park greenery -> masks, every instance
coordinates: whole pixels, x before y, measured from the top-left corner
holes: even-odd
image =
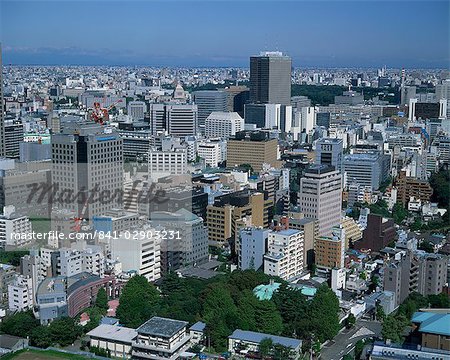
[[[38,320],[34,316],[31,310],[24,312],[19,312],[5,318],[0,325],[0,332],[19,337],[29,337],[31,345],[44,348],[54,345],[66,346],[72,344],[82,333],[82,327],[73,319],[65,317],[55,320],[48,326],[40,325]]]
[[[220,351],[226,350],[227,337],[236,329],[255,331],[270,334],[299,338],[321,343],[334,337],[341,328],[339,321],[339,300],[327,285],[321,286],[311,301],[299,291],[290,287],[282,279],[274,279],[282,284],[270,300],[258,300],[252,291],[257,285],[270,283],[271,278],[262,272],[250,270],[221,274],[209,280],[202,280],[191,278],[179,278],[176,274],[170,273],[163,278],[157,287],[149,282],[142,276],[134,276],[126,284],[120,297],[120,302],[116,315],[124,326],[136,328],[153,316],[160,316],[187,321],[192,324],[197,321],[205,321],[208,344],[213,350]],[[66,317],[55,320],[48,326],[41,325],[31,311],[17,313],[6,317],[0,326],[0,332],[21,337],[29,337],[31,345],[43,348],[51,346],[67,346],[98,325],[101,318],[106,314],[107,304],[106,293],[101,289],[94,304],[84,311],[91,317],[86,326],[79,325],[79,320]],[[287,350],[276,346],[271,346],[268,353],[287,354]]]
[[[312,333],[321,342],[332,339],[341,328],[338,317],[339,303],[334,293],[325,285],[319,288],[315,297],[310,301],[299,291],[288,287],[286,283],[279,279],[282,284],[271,300],[258,300],[252,291],[257,285],[270,283],[269,275],[253,270],[245,270],[217,276],[208,280],[201,280],[189,278],[180,278],[172,273],[164,277],[159,285],[159,290],[140,276],[133,277],[126,285],[120,298],[120,304],[117,310],[117,316],[125,326],[137,327],[154,315],[168,317],[193,323],[197,321],[205,321],[208,345],[218,352],[226,350],[227,337],[236,329],[247,330],[299,338],[310,338]],[[272,348],[271,352],[282,351],[278,348]]]
[[[334,103],[334,97],[344,94],[342,93],[348,90],[348,86],[328,85],[316,85],[292,84],[291,91],[291,96],[307,96],[311,101],[312,105],[319,105],[326,106]],[[396,104],[400,101],[398,89],[393,88],[383,89],[364,87],[353,89],[356,91],[364,94],[364,100],[369,100],[375,97],[378,97],[382,100],[387,101],[392,104]]]
[[[450,170],[440,169],[437,173],[433,173],[428,181],[433,189],[433,192],[431,200],[438,203],[439,206],[448,209],[450,202]]]

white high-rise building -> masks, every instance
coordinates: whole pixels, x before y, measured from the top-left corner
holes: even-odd
[[[131,116],[133,120],[137,121],[139,120],[143,120],[146,112],[147,112],[147,107],[145,102],[143,101],[132,101],[128,103],[127,109],[128,115],[130,115]]]
[[[25,311],[31,309],[33,306],[33,290],[32,279],[28,277],[21,275],[17,275],[12,283],[8,285],[8,303],[10,311]]]
[[[264,257],[264,272],[269,275],[274,276],[278,276],[285,280],[291,279],[301,274],[303,270],[304,256],[304,232],[299,230],[288,229],[290,230],[274,231],[269,232],[268,239],[268,250]]]
[[[163,104],[150,104],[150,108],[149,112],[150,118],[150,130],[152,135],[164,134],[166,130],[166,126],[165,105]]]
[[[148,161],[149,176],[154,180],[164,176],[185,174],[187,171],[187,152],[186,148],[182,147],[174,147],[170,150],[165,151],[152,149],[149,154],[149,163]]]
[[[4,215],[0,216],[0,243],[9,247],[23,247],[32,243],[31,237],[26,237],[32,234],[32,226],[31,222],[28,217],[24,216],[16,216],[14,213],[15,209],[14,206],[8,206],[3,209]]]
[[[0,157],[6,156],[5,155],[5,128],[4,122],[3,101],[3,77],[2,58],[2,54],[1,43],[0,45],[0,102],[1,106],[0,113]]]
[[[300,185],[299,203],[301,210],[305,215],[305,217],[317,219],[318,224],[318,236],[329,236],[333,227],[340,224],[342,196],[342,177],[340,173],[331,166],[323,165],[312,165],[305,172],[304,177],[301,178]]]
[[[236,112],[219,112],[215,111],[208,116],[205,121],[205,137],[217,137],[228,138],[234,136],[238,132],[244,129],[244,119]]]
[[[341,171],[342,167],[343,155],[343,142],[341,139],[333,138],[321,138],[316,143],[316,152],[315,163],[322,165],[330,165],[334,166],[336,170]]]
[[[134,272],[139,275],[145,276],[150,281],[157,281],[161,276],[160,241],[155,234],[155,229],[147,225],[137,228],[132,228],[127,231],[122,232],[118,237],[112,239],[111,246],[111,260],[121,261],[123,272]],[[135,235],[129,237],[130,233]]]
[[[199,157],[205,159],[205,165],[211,167],[217,167],[222,160],[222,151],[220,145],[220,143],[216,142],[203,141],[198,143],[198,147],[197,149]]]
[[[304,130],[306,131],[306,134],[308,134],[313,130],[316,125],[316,111],[315,107],[302,107],[300,111],[301,124],[300,127],[301,131]]]
[[[105,264],[105,259],[101,247],[97,246],[90,246],[87,248],[81,248],[77,249],[78,244],[73,244],[74,248],[69,249],[65,248],[60,249],[54,252],[51,257],[52,265],[52,271],[54,276],[60,275],[65,277],[69,277],[85,272],[102,277],[104,276]]]

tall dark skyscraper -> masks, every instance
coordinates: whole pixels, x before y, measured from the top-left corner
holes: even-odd
[[[4,123],[3,92],[3,75],[2,58],[2,54],[1,43],[0,46],[0,107],[1,105],[0,112],[0,156],[5,156],[6,151],[5,150],[5,127]]]
[[[83,218],[91,219],[95,216],[104,214],[108,210],[120,206],[120,199],[117,195],[123,187],[123,142],[117,132],[111,131],[93,122],[81,122],[73,121],[65,123],[62,133],[52,135],[52,181],[59,191],[57,200],[55,205],[60,209],[71,211]],[[65,201],[66,195],[77,194],[77,200]],[[86,201],[90,197],[96,200]]]
[[[275,104],[290,105],[291,93],[291,69],[292,63],[291,58],[278,52],[261,52],[259,56],[254,56],[250,57],[250,103],[268,103]]]

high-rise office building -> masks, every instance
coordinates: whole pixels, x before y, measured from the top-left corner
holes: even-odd
[[[233,167],[245,164],[250,164],[254,171],[260,172],[264,163],[269,164],[273,166],[277,166],[277,153],[278,143],[276,139],[268,139],[266,134],[262,132],[253,132],[249,133],[245,132],[238,132],[234,139],[229,139],[227,143],[227,167]]]
[[[342,178],[341,174],[331,166],[321,165],[312,165],[306,171],[300,182],[300,192],[299,203],[301,210],[305,215],[305,217],[317,219],[318,225],[318,236],[327,236],[331,235],[332,228],[340,224],[342,196],[341,182]]]
[[[24,141],[24,128],[22,122],[15,122],[11,120],[6,120],[8,121],[4,121],[4,141],[5,153],[7,157],[14,158],[18,158],[20,154],[20,143]]]
[[[153,135],[157,135],[165,132],[166,130],[165,106],[164,104],[150,104],[150,108],[149,112],[150,118],[150,126],[151,134]]]
[[[200,129],[204,132],[205,121],[210,114],[215,111],[225,112],[228,108],[227,103],[228,99],[228,95],[226,91],[208,90],[202,90],[193,92],[193,102],[197,105],[198,109],[198,124]]]
[[[120,204],[120,199],[118,195],[123,189],[123,159],[122,140],[118,134],[95,123],[79,122],[65,123],[62,133],[52,135],[52,177],[53,185],[58,188],[58,193],[63,195],[56,197],[56,207],[74,212],[81,218],[91,219],[96,215],[100,215],[113,208],[117,208]],[[77,196],[71,199],[67,200],[67,195]]]
[[[355,183],[365,186],[369,186],[373,190],[377,190],[380,186],[387,178],[389,174],[390,166],[388,163],[388,157],[381,153],[376,151],[368,153],[357,153],[345,155],[343,159],[343,170],[346,174],[346,186]]]
[[[129,114],[132,118],[132,119],[136,121],[140,120],[144,120],[145,113],[147,112],[147,106],[145,102],[143,101],[132,101],[128,103],[127,108],[128,116]]]
[[[261,52],[259,56],[254,56],[250,57],[250,102],[255,103],[269,103],[286,105],[290,105],[291,101],[291,69],[292,63],[291,58],[282,54],[281,52],[276,51],[274,52]]]
[[[167,132],[171,135],[181,137],[193,135],[197,135],[198,129],[198,109],[197,105],[181,105],[175,104],[173,105],[166,105]]]
[[[151,212],[151,223],[155,228],[164,229],[169,232],[175,232],[172,240],[169,235],[168,239],[162,239],[160,248],[161,256],[161,272],[165,274],[170,271],[175,271],[184,266],[207,261],[208,257],[208,230],[204,224],[204,220],[186,209],[182,208],[175,212]]]
[[[243,130],[244,126],[244,120],[240,117],[238,113],[234,112],[213,112],[205,119],[205,137],[217,137],[228,138],[235,135],[239,131]]]
[[[249,269],[253,269],[258,270],[263,264],[263,258],[266,251],[269,230],[255,227],[249,227],[241,230],[239,236],[239,241],[240,245],[238,254],[238,265],[240,269],[244,270]]]
[[[316,151],[315,164],[328,165],[334,166],[336,170],[341,171],[342,167],[343,149],[343,143],[342,139],[334,138],[322,138],[317,141],[316,146]]]
[[[167,150],[161,150],[151,149],[148,156],[148,161],[149,177],[155,180],[161,177],[172,175],[181,175],[187,173],[187,153],[186,148],[179,147]]]
[[[2,58],[2,54],[1,43],[0,45],[0,157],[6,156],[5,155],[5,143],[4,132],[5,134],[4,125],[4,118],[3,97],[3,75]]]

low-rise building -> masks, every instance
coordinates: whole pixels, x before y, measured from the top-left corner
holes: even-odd
[[[416,331],[419,335],[422,349],[433,349],[446,351],[450,358],[450,310],[446,309],[447,311],[443,313],[442,312],[426,311],[414,313],[411,321],[414,325]]]
[[[51,278],[47,278],[39,284],[36,295],[37,315],[42,325],[46,325],[55,319],[67,316],[73,318],[80,314],[83,310],[91,306],[95,299],[100,288],[106,288],[107,294],[114,296],[116,295],[116,281],[114,276],[107,276],[100,278],[99,276],[86,273],[81,273],[68,278],[61,276]]]
[[[114,325],[102,324],[87,333],[90,340],[90,346],[109,351],[112,357],[123,358],[131,358],[132,342],[137,338],[137,332],[135,329]]]
[[[193,344],[197,344],[201,343],[204,339],[205,335],[205,331],[206,325],[204,322],[198,321],[189,328],[190,338],[191,336],[191,341]]]
[[[241,355],[250,352],[259,352],[259,345],[261,341],[268,338],[271,339],[274,345],[281,345],[291,349],[292,351],[292,359],[296,359],[301,352],[302,341],[301,340],[284,337],[261,333],[236,329],[228,338],[228,351],[234,354]]]
[[[137,336],[132,345],[132,357],[138,359],[165,359],[174,360],[179,358],[180,354],[188,349],[191,344],[190,340],[190,336],[187,330],[188,322],[159,317],[153,317],[142,325],[137,330]]]

